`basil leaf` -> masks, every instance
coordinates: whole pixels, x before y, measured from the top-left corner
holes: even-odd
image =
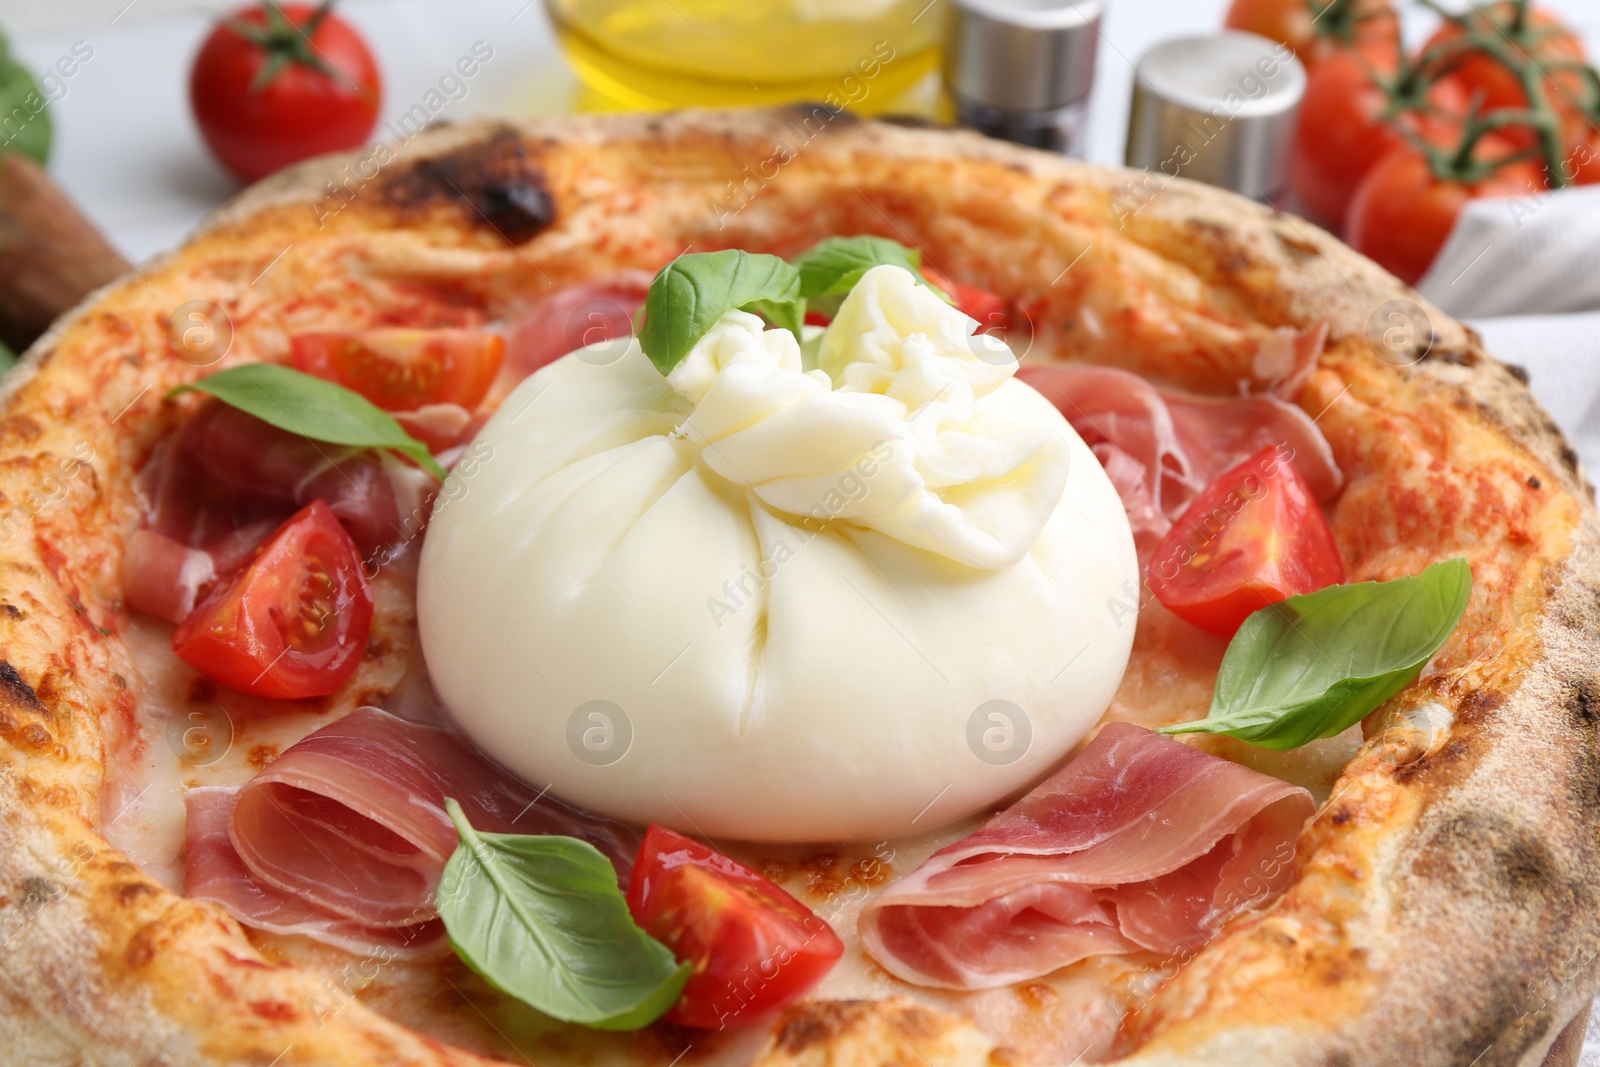
[[[680,255],[657,274],[649,289],[644,308],[644,321],[638,335],[642,349],[661,373],[667,375],[726,312],[740,309],[761,315],[774,326],[788,330],[799,339],[804,312],[798,271],[779,257],[736,250]]]
[[[1344,731],[1408,685],[1455,629],[1469,601],[1472,577],[1469,563],[1459,557],[1432,565],[1418,575],[1387,581],[1334,586],[1273,604],[1250,615],[1233,638],[1222,661],[1207,718],[1161,728],[1159,733],[1223,733],[1269,749],[1287,750]]]
[[[882,237],[861,235],[859,236],[826,238],[799,255],[793,261],[800,274],[800,294],[808,300],[847,294],[868,270],[881,265],[899,266],[913,274],[920,284],[926,285],[949,303],[949,297],[919,274],[921,256],[917,250]]]
[[[31,73],[12,58],[4,38],[0,36],[0,115],[5,117],[4,149],[27,155],[42,166],[46,163],[52,143],[52,124],[48,105]]]
[[[271,425],[311,439],[344,446],[391,450],[409,458],[442,482],[447,476],[423,443],[409,436],[395,419],[356,392],[314,376],[277,364],[253,363],[217,372],[195,383],[172,390],[169,396],[192,390],[206,393]]]
[[[606,1030],[635,1030],[647,1025],[673,1007],[692,969],[633,923],[610,863],[592,844],[556,834],[527,836],[480,833],[471,827],[456,801],[446,800],[446,809],[457,829],[460,841],[444,868],[437,894],[438,909],[456,956],[501,991],[556,1019]]]

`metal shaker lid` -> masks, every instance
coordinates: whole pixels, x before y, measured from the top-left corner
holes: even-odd
[[[1105,0],[955,0],[948,17],[944,65],[944,80],[959,97],[987,107],[1019,112],[1052,111],[1086,98],[1092,88],[1097,39]]]
[[[1137,63],[1125,158],[1129,166],[1155,170],[1227,188],[1259,200],[1270,199],[1287,189],[1289,155],[1307,76],[1302,65],[1287,48],[1262,36],[1229,30],[1218,34],[1169,40],[1148,50]]]

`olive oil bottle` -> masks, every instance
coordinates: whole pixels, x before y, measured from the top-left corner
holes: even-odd
[[[586,110],[665,109],[693,106],[757,106],[811,99],[869,114],[897,108],[908,91],[935,69],[943,15],[941,0],[544,0],[567,57],[587,90],[579,101]]]

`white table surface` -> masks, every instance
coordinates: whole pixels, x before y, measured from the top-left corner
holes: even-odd
[[[0,25],[10,33],[15,54],[37,70],[47,68],[81,41],[93,50],[51,109],[57,135],[49,170],[113,244],[136,262],[178,243],[205,213],[239,188],[210,158],[190,118],[186,89],[188,65],[217,11],[236,5],[209,0],[0,0]],[[386,95],[379,128],[411,107],[477,40],[487,42],[495,51],[462,100],[445,105],[442,116],[555,114],[570,110],[576,93],[537,0],[345,0],[339,11],[362,31],[381,63]],[[1103,28],[1090,128],[1090,159],[1120,164],[1134,61],[1150,45],[1172,36],[1212,31],[1220,25],[1224,0],[1111,0]],[[1560,377],[1540,374],[1540,360],[1561,359],[1531,333],[1518,333],[1509,326],[1489,333],[1498,348],[1535,366],[1533,389]],[[1600,0],[1541,0],[1585,34],[1593,52],[1600,53]],[[1587,430],[1600,414],[1588,401],[1550,390],[1545,403],[1574,431]],[[1600,1034],[1592,1034],[1583,1054],[1582,1067],[1600,1067]],[[1426,32],[1425,16],[1407,32]]]

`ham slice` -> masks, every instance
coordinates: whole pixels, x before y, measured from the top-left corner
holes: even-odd
[[[858,926],[866,950],[889,972],[914,984],[959,989],[991,988],[1036,978],[1092,955],[1147,951],[1171,955],[1199,949],[1234,915],[1278,896],[1291,878],[1295,836],[1315,807],[1307,791],[1133,725],[1112,722],[1056,774],[967,838],[945,848],[867,904]]]
[[[394,490],[377,452],[329,445],[282,430],[233,407],[214,401],[203,406],[181,431],[181,446],[188,459],[225,493],[229,490],[261,504],[278,503],[289,514],[319,498],[325,502],[364,551],[392,542],[400,525]]]
[[[653,276],[645,271],[628,270],[605,279],[569,286],[544,297],[521,314],[511,326],[500,379],[492,395],[502,395],[529,374],[580,347],[632,333],[633,317],[643,303]]]
[[[429,913],[413,924],[389,927],[368,926],[337,916],[313,904],[255,881],[235,850],[229,835],[229,823],[239,790],[219,787],[202,787],[189,790],[185,796],[186,813],[185,888],[188,897],[218,903],[243,924],[277,934],[301,935],[359,954],[382,950],[403,957],[442,955],[447,949],[442,922]]]
[[[127,606],[173,623],[181,622],[194,607],[199,591],[216,577],[213,557],[209,553],[192,548],[154,531],[141,529],[134,532],[126,544],[123,561],[123,597]]]
[[[128,540],[122,566],[124,597],[129,606],[169,621],[182,621],[211,580],[237,570],[271,531],[313,499],[325,501],[366,556],[394,557],[389,548],[419,539],[438,485],[429,474],[386,453],[341,448],[304,439],[216,401],[208,401],[180,431],[158,444],[134,481],[144,507],[144,527]],[[467,428],[462,410],[452,405],[438,419]]]
[[[1342,487],[1343,477],[1325,438],[1305,411],[1276,397],[1265,395],[1224,398],[1198,397],[1160,390],[1139,376],[1111,367],[1063,365],[1024,365],[1017,375],[1054,403],[1098,457],[1121,496],[1142,558],[1147,556],[1195,496],[1216,477],[1268,445],[1286,445],[1297,468],[1319,499],[1330,499]]]
[[[189,824],[186,875],[189,894],[219,901],[242,922],[267,929],[288,929],[334,943],[388,944],[434,918],[434,894],[442,870],[457,841],[443,804],[445,797],[455,798],[475,828],[496,833],[563,834],[589,841],[613,861],[625,886],[638,840],[629,828],[570,809],[506,774],[440,727],[403,720],[373,707],[364,707],[298,741],[227,800],[225,842],[217,837],[214,808],[222,804],[212,793],[191,792],[191,809],[200,815]]]

